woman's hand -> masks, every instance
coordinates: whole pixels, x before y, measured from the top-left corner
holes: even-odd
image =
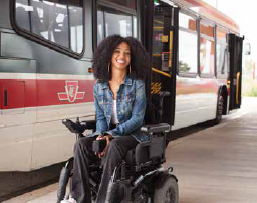
[[[108,147],[109,143],[110,143],[111,135],[107,134],[103,135],[105,136],[100,135],[95,139],[97,140],[101,140],[105,139],[106,141],[106,145],[103,151],[98,153],[98,157],[100,158],[104,156],[105,152]]]

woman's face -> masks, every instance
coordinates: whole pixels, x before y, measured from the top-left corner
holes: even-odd
[[[122,70],[126,70],[126,67],[130,64],[131,60],[131,55],[130,46],[128,46],[128,44],[124,42],[122,42],[116,47],[112,55],[111,61],[112,67],[112,68],[116,68]]]

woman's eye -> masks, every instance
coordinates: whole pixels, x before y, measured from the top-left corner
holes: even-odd
[[[118,50],[114,50],[114,53],[120,53],[120,51]]]
[[[126,55],[131,55],[131,53],[129,52],[125,52]]]

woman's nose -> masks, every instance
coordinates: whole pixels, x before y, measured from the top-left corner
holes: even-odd
[[[121,58],[125,58],[125,53],[123,52],[121,52],[120,55]]]

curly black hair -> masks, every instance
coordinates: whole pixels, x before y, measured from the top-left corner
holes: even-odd
[[[127,43],[130,47],[131,51],[131,73],[129,72],[126,74],[132,78],[139,79],[144,79],[146,74],[149,70],[151,66],[150,65],[150,59],[149,55],[142,44],[136,39],[132,37],[122,37],[118,35],[113,35],[108,37],[101,41],[94,53],[92,66],[94,70],[94,77],[104,82],[108,81],[111,79],[111,75],[109,71],[108,72],[108,67],[111,60],[112,55],[115,49],[119,44],[123,42]]]

